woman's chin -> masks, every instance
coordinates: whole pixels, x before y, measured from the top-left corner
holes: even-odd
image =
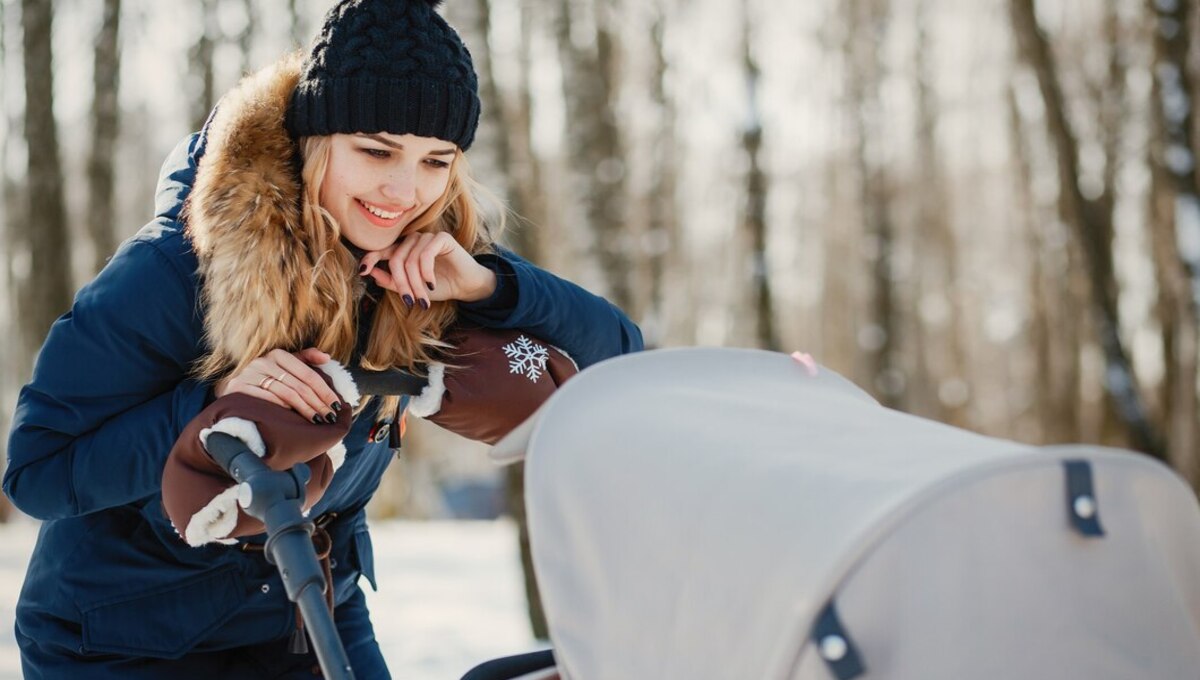
[[[350,243],[359,248],[368,252],[380,250],[393,245],[399,236],[399,234],[389,234],[380,232],[378,233],[357,234],[355,233],[343,233],[344,238]]]

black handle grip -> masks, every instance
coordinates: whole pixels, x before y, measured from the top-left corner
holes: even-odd
[[[360,393],[364,395],[399,396],[407,395],[412,396],[419,395],[428,384],[427,379],[398,369],[391,369],[380,371],[367,370],[359,367],[349,369]]]
[[[205,447],[210,456],[225,471],[238,482],[244,482],[253,474],[268,469],[265,463],[253,453],[241,439],[223,432],[212,432],[208,438]],[[235,459],[245,455],[239,465],[235,465]]]

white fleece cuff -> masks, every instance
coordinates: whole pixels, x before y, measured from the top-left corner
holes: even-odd
[[[580,369],[576,361],[565,351],[553,345],[549,346],[556,351],[569,361],[570,361],[576,372],[578,373]]]
[[[228,544],[236,543],[236,540],[227,538],[228,534],[235,528],[238,517],[238,508],[237,499],[238,487],[234,485],[213,498],[207,505],[193,515],[185,530],[185,539],[190,546],[197,547],[213,542]]]
[[[408,406],[408,410],[414,417],[427,418],[439,412],[445,392],[445,365],[441,363],[431,363],[428,367],[427,385],[420,394],[410,400]]]
[[[248,448],[261,458],[266,457],[267,449],[265,443],[255,423],[239,417],[226,417],[215,423],[209,428],[202,429],[198,436],[207,451],[207,439],[212,432],[220,432],[236,437],[246,444]]]
[[[341,467],[345,460],[346,453],[346,449],[343,443],[339,442],[332,447],[326,452],[331,461],[333,470],[335,473]]]
[[[356,406],[362,397],[349,371],[334,359],[329,362],[314,366],[332,378],[333,388],[344,401],[348,402],[351,407]]]

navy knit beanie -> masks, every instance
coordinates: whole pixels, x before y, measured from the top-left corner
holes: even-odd
[[[469,52],[457,34],[435,10],[441,0],[342,0],[327,13],[323,28],[314,43],[288,107],[286,125],[292,137],[341,133],[375,133],[410,134],[452,141],[465,151],[474,139],[480,112],[477,79]]]

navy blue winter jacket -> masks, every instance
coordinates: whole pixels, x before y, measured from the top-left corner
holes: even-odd
[[[2,487],[19,509],[44,521],[18,605],[17,626],[22,635],[73,652],[174,658],[193,651],[226,649],[288,635],[295,617],[276,572],[259,554],[219,545],[192,548],[176,535],[161,510],[159,485],[165,460],[181,430],[210,400],[210,385],[189,378],[188,371],[204,351],[196,256],[182,228],[180,212],[193,180],[203,145],[195,135],[176,148],[163,167],[157,194],[157,218],[121,246],[106,268],[78,293],[72,309],[54,324],[38,358],[32,381],[20,392]],[[481,256],[480,261],[497,272],[500,285],[491,299],[460,305],[461,315],[492,328],[521,328],[569,352],[581,367],[643,347],[639,330],[613,305],[502,250],[500,256]],[[354,594],[359,574],[375,583],[364,510],[392,456],[386,444],[368,441],[368,432],[379,415],[374,403],[364,409],[346,439],[347,458],[311,516],[332,515],[334,582],[338,603]]]

